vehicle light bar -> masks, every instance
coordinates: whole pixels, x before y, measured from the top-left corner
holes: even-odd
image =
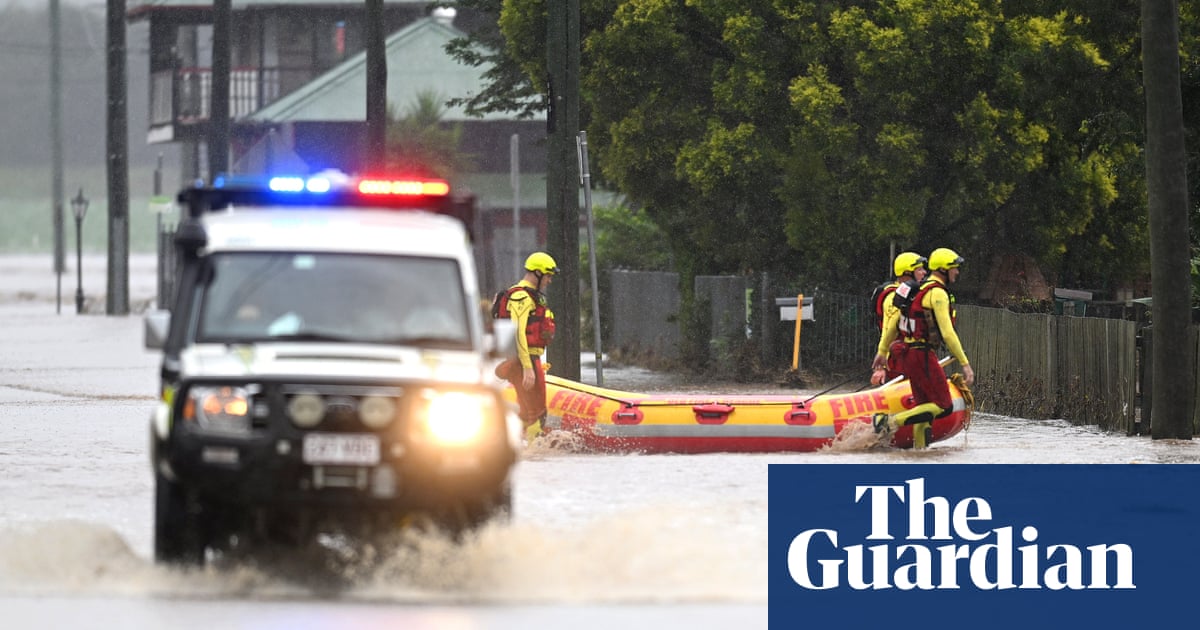
[[[341,172],[331,170],[312,175],[263,176],[247,175],[218,175],[209,187],[200,182],[181,191],[177,199],[186,209],[189,216],[198,217],[207,212],[239,206],[261,207],[328,208],[364,208],[429,211],[457,218],[471,229],[475,220],[473,195],[452,195],[449,183],[442,179],[415,177],[353,177]]]
[[[279,194],[278,199],[285,200],[291,195],[324,195],[338,196],[355,195],[410,197],[447,197],[450,193],[450,186],[444,179],[418,178],[406,178],[400,179],[372,177],[354,178],[339,172],[331,172],[308,176],[291,175],[266,178],[238,175],[233,176],[221,175],[214,180],[212,189],[235,193],[268,191]]]
[[[443,180],[393,180],[363,179],[358,182],[358,191],[363,194],[370,195],[415,195],[444,196],[449,194],[449,184]]]

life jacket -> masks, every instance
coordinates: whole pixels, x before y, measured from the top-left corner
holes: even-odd
[[[899,329],[908,344],[937,349],[943,346],[942,332],[937,323],[935,314],[932,309],[926,309],[922,303],[926,294],[935,287],[939,287],[946,291],[949,301],[951,324],[956,324],[955,296],[940,281],[932,279],[923,283],[918,287],[916,282],[905,282],[897,289],[892,303],[902,310]]]
[[[900,283],[895,280],[890,282],[881,284],[875,287],[871,295],[871,299],[874,306],[876,329],[882,330],[885,319],[884,306],[888,295],[893,294]]]
[[[514,285],[508,289],[496,293],[493,299],[491,307],[491,314],[494,319],[510,319],[509,303],[515,293],[519,291],[525,292],[534,302],[535,306],[527,318],[525,334],[528,347],[544,348],[553,340],[555,333],[555,323],[553,313],[548,309],[545,297],[539,292],[529,287],[521,285]]]

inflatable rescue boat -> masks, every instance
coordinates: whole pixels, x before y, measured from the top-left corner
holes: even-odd
[[[899,380],[866,391],[809,396],[785,395],[743,395],[637,394],[584,384],[547,374],[548,429],[570,431],[589,450],[616,452],[678,453],[815,451],[833,442],[836,436],[852,424],[862,423],[870,428],[872,415],[878,412],[893,414],[914,405],[908,380]],[[932,442],[943,441],[957,434],[969,424],[974,405],[969,390],[951,381],[950,386],[954,408],[932,422]],[[913,445],[912,426],[898,427],[891,436],[891,446],[907,448]],[[515,402],[515,391],[509,386],[504,394],[510,402]]]

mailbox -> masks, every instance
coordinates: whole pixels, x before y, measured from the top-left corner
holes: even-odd
[[[780,321],[796,321],[797,317],[797,297],[789,297],[785,298],[776,298],[775,302],[780,312]],[[802,321],[814,321],[813,308],[813,299],[810,295],[803,298],[803,302],[800,312]]]

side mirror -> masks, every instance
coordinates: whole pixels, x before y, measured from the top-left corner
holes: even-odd
[[[511,319],[498,319],[493,321],[493,331],[485,337],[485,348],[491,357],[503,359],[516,358],[516,325]]]
[[[168,336],[170,325],[170,311],[164,310],[158,310],[147,313],[144,317],[144,345],[147,350],[161,350],[165,345],[166,340]]]

